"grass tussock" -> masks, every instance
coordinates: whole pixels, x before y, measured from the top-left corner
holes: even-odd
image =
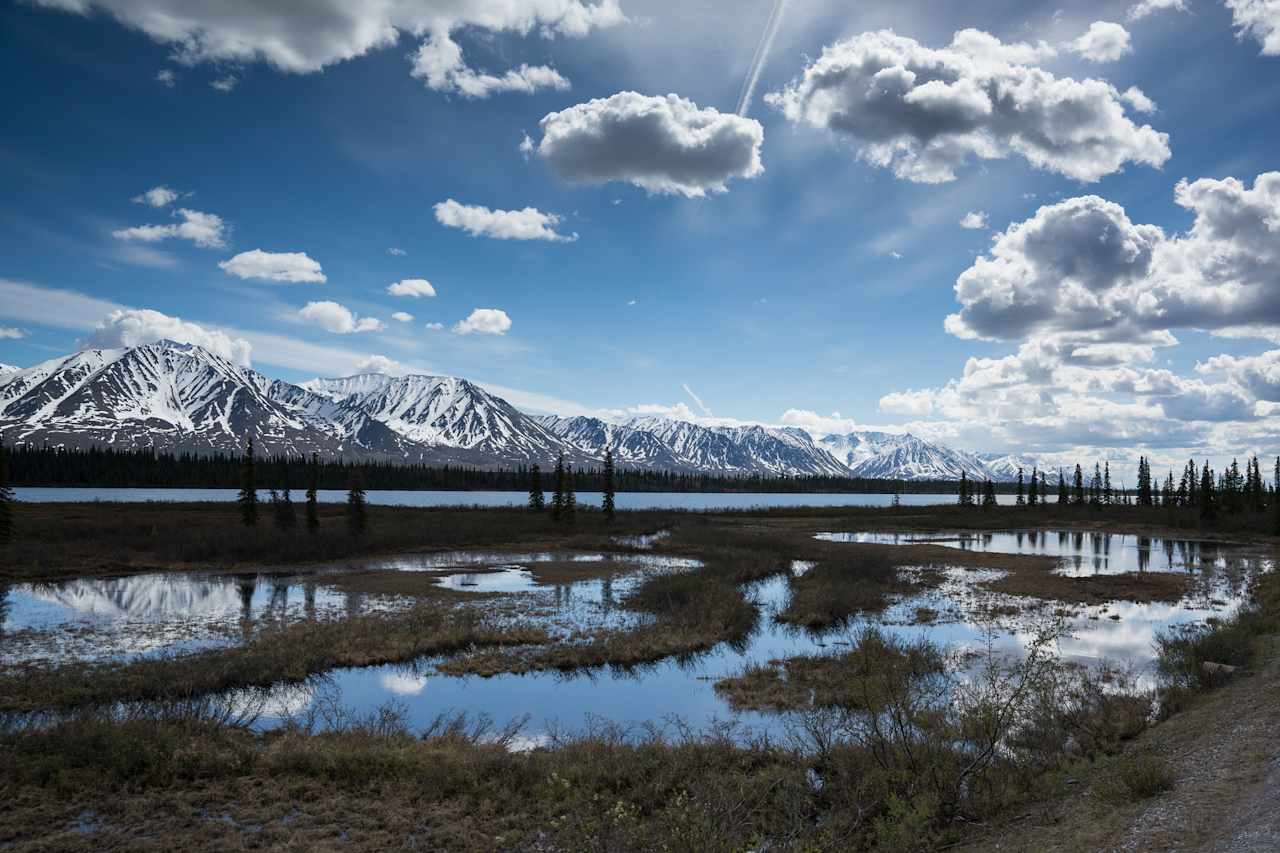
[[[868,695],[889,672],[894,679],[916,680],[941,676],[945,670],[945,656],[939,648],[924,639],[908,642],[890,638],[872,627],[857,634],[849,650],[836,654],[799,656],[747,666],[739,675],[722,679],[715,684],[716,691],[737,710],[799,711],[815,708],[864,709],[875,702]]]
[[[1165,759],[1155,755],[1140,753],[1121,758],[1096,782],[1092,790],[1093,795],[1102,802],[1112,805],[1123,805],[1157,796],[1173,789],[1176,777],[1172,767]]]
[[[807,572],[790,580],[791,596],[787,606],[777,617],[779,621],[815,630],[826,629],[840,624],[861,612],[875,612],[883,609],[890,594],[907,590],[911,586],[899,580],[897,571],[898,561],[891,546],[862,548],[828,556]]]

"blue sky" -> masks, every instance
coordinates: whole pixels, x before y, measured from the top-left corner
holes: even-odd
[[[734,113],[775,0],[730,3],[426,0],[352,10],[336,2],[224,4],[170,0],[51,0],[0,5],[0,62],[8,120],[0,137],[0,361],[24,367],[89,343],[133,343],[166,332],[249,344],[254,368],[292,380],[375,368],[449,373],[488,383],[524,407],[623,416],[639,411],[799,425],[822,431],[877,425],[910,430],[971,449],[1071,454],[1084,447],[1167,456],[1273,450],[1280,371],[1280,226],[1266,230],[1280,200],[1254,181],[1275,168],[1280,84],[1280,14],[1257,0],[1154,2],[1148,15],[1123,2],[930,4],[788,0],[745,117]],[[1040,249],[992,240],[1014,224],[1037,222],[1051,236],[1072,211],[1054,206],[1094,195],[1113,207],[1082,206],[1093,232],[1047,238],[1052,245],[1097,246],[1099,238],[1157,225],[1151,269],[1101,265],[1082,293],[1107,294],[1086,310],[1044,283],[1072,273]],[[825,49],[838,69],[844,98],[866,94],[847,61],[889,51],[922,84],[921,61],[969,68],[936,101],[832,102],[813,81]],[[1045,73],[1060,85],[1097,81],[1087,116],[1067,111],[1044,120],[1056,146],[1027,154],[1023,116],[967,112],[982,85],[1042,85]],[[1231,211],[1175,201],[1181,179],[1241,182]],[[259,249],[269,269],[321,269],[324,282],[273,283],[244,255]],[[634,109],[661,109],[669,92],[681,98],[664,128],[637,125]],[[436,296],[392,296],[389,284],[428,280]],[[1211,227],[1235,212],[1262,225],[1233,235]],[[531,224],[569,239],[498,239]],[[692,125],[717,130],[697,151],[680,141]],[[953,34],[971,28],[994,38],[963,51]],[[468,208],[447,225],[435,206],[451,198]],[[157,186],[177,193],[157,206],[136,199]],[[957,300],[956,281],[971,279],[970,303]],[[1007,260],[999,272],[978,268],[983,257]],[[1234,257],[1227,281],[1211,258]],[[184,209],[206,217],[183,231]],[[1197,186],[1219,204],[1219,184]],[[1011,293],[1022,314],[997,305]]]

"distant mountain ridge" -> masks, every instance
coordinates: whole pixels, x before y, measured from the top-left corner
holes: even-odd
[[[907,434],[861,431],[815,438],[805,430],[754,425],[710,426],[659,417],[638,417],[619,423],[583,416],[529,415],[469,380],[446,376],[368,374],[312,380],[297,385],[267,377],[194,345],[163,341],[131,348],[86,350],[23,369],[0,367],[0,441],[70,447],[113,446],[187,452],[239,452],[250,435],[263,453],[330,456],[494,468],[536,463],[549,464],[562,455],[573,465],[595,465],[611,450],[620,467],[708,473],[851,477],[920,480],[971,478],[1015,479],[1018,457],[968,454]]]

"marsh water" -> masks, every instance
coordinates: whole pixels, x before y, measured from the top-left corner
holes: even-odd
[[[1059,573],[1071,576],[1079,576],[1153,571],[1160,572],[1178,571],[1191,572],[1210,566],[1225,568],[1228,561],[1239,554],[1240,546],[1230,543],[1075,530],[1014,530],[1010,531],[956,532],[843,532],[818,534],[817,538],[828,541],[901,545],[912,544],[934,544],[967,551],[1050,556],[1060,558]]]
[[[1069,606],[994,593],[980,585],[1001,575],[993,570],[946,569],[941,585],[894,600],[884,612],[823,633],[784,626],[772,617],[788,604],[790,578],[812,567],[796,560],[790,571],[746,587],[761,616],[745,641],[627,671],[606,668],[566,674],[551,672],[481,678],[442,675],[429,657],[408,664],[333,670],[306,683],[254,694],[232,693],[218,700],[254,714],[258,726],[268,728],[329,702],[355,712],[371,712],[391,700],[400,704],[411,726],[424,727],[441,714],[456,712],[487,716],[500,723],[529,716],[524,733],[535,741],[553,731],[575,732],[602,722],[632,727],[678,721],[699,728],[730,721],[753,731],[776,731],[787,723],[781,715],[734,711],[714,691],[714,681],[770,659],[839,650],[866,624],[905,638],[925,637],[952,650],[1006,656],[1020,653],[1040,626],[1056,612],[1067,624],[1056,650],[1064,659],[1090,664],[1106,661],[1150,684],[1157,631],[1231,614],[1244,599],[1249,578],[1272,565],[1247,549],[1220,544],[1141,539],[1111,535],[1110,541],[1050,533],[922,534],[938,544],[1064,557],[1063,572],[1101,560],[1099,571],[1175,571],[1195,573],[1189,594],[1177,603],[1114,602],[1096,606]],[[153,575],[10,587],[4,600],[4,633],[0,640],[0,667],[36,660],[116,658],[185,651],[238,642],[274,620],[336,617],[405,605],[394,597],[346,592],[325,582],[328,576],[353,570],[433,572],[433,581],[459,592],[460,605],[543,622],[556,632],[627,629],[646,620],[619,605],[649,571],[697,571],[699,562],[655,553],[605,554],[454,552],[335,566],[304,574],[213,575]],[[591,580],[544,584],[538,573],[539,562],[614,560],[613,570]],[[841,534],[851,541],[916,542],[921,534]],[[662,536],[620,544],[650,548]]]

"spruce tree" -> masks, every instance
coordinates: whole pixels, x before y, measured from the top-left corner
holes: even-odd
[[[571,524],[576,521],[576,494],[574,480],[574,475],[571,465],[566,470],[566,489],[564,499],[563,512],[565,521]]]
[[[1075,468],[1073,484],[1073,488],[1072,503],[1076,505],[1083,505],[1085,502],[1085,493],[1083,479],[1082,467],[1078,463]]]
[[[364,534],[367,528],[367,511],[365,491],[359,469],[355,469],[351,478],[348,493],[346,512],[348,530],[352,536],[359,536]]]
[[[1275,463],[1272,496],[1272,510],[1275,521],[1274,525],[1276,534],[1280,534],[1280,456],[1277,456]]]
[[[566,502],[566,473],[563,453],[561,454],[554,469],[554,488],[552,502],[552,519],[560,522],[564,517]]]
[[[1033,467],[1028,493],[1028,505],[1035,508],[1040,502],[1040,476],[1037,468]]]
[[[962,469],[958,489],[958,504],[961,506],[967,506],[971,505],[971,500],[968,493],[968,482],[966,473]]]
[[[1102,497],[1102,474],[1100,465],[1095,462],[1095,471],[1090,482],[1090,504],[1095,507],[1100,506]]]
[[[1061,468],[1059,470],[1058,493],[1058,505],[1066,505],[1069,501],[1068,489],[1066,484],[1064,474]]]
[[[1102,502],[1107,505],[1113,504],[1114,495],[1109,470],[1109,460],[1104,460],[1103,485],[1103,489]]]
[[[602,507],[604,516],[607,523],[612,523],[615,516],[615,480],[614,463],[612,451],[608,449],[605,456],[603,474],[604,478]]]
[[[9,451],[4,445],[0,443],[0,545],[7,544],[14,540],[15,533],[14,514],[13,510],[14,494],[9,484]]]
[[[241,463],[241,487],[237,500],[243,525],[251,527],[256,526],[258,518],[258,497],[256,487],[255,459],[253,437],[249,436]]]
[[[1217,502],[1215,478],[1214,473],[1206,460],[1203,467],[1198,494],[1200,512],[1202,519],[1211,520],[1217,517]]]
[[[313,534],[318,532],[320,525],[318,509],[318,493],[320,481],[320,466],[317,454],[313,453],[307,470],[308,478],[308,487],[306,491],[306,526],[309,532]]]
[[[988,478],[984,483],[982,499],[982,509],[988,510],[997,506],[997,500],[993,482]]]
[[[1021,507],[1025,505],[1026,501],[1024,493],[1024,480],[1023,469],[1019,466],[1017,475],[1016,498],[1015,502],[1016,506]]]
[[[530,484],[528,506],[531,511],[540,512],[545,508],[545,498],[542,485],[540,465],[535,463],[530,472]]]

